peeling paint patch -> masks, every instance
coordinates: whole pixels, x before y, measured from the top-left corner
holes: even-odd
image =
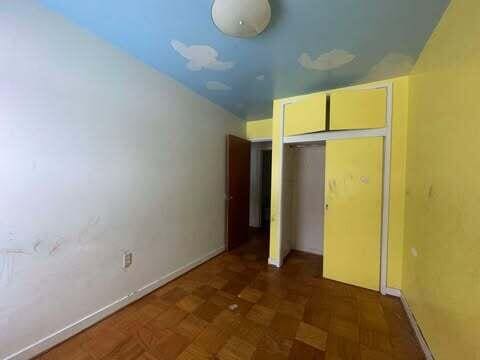
[[[360,181],[364,184],[368,184],[369,182],[369,177],[365,176],[362,176],[360,179]]]
[[[418,255],[418,254],[417,250],[413,247],[411,249],[412,256],[417,257]]]

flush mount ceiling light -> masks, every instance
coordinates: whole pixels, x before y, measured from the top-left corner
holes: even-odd
[[[212,17],[215,24],[222,32],[228,35],[236,37],[255,37],[265,30],[271,19],[271,9],[268,0],[215,0],[212,7]]]

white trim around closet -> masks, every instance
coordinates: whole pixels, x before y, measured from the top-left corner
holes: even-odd
[[[387,95],[387,101],[386,124],[385,128],[376,129],[349,130],[324,132],[284,137],[285,106],[298,101],[302,98],[300,97],[281,100],[279,104],[281,108],[279,121],[280,139],[279,145],[280,149],[279,184],[279,208],[277,225],[279,246],[277,256],[278,262],[275,266],[281,266],[286,255],[289,249],[284,249],[282,230],[283,190],[283,181],[284,163],[283,158],[284,144],[301,143],[308,143],[336,139],[340,139],[366,137],[384,137],[384,163],[383,182],[381,244],[380,263],[380,293],[399,296],[398,290],[387,287],[388,251],[389,206],[390,190],[391,154],[391,135],[393,111],[393,82],[384,82],[371,85],[360,85],[348,88],[350,90],[357,90],[378,89],[382,88],[386,89]],[[331,90],[327,95],[331,94],[335,90]]]

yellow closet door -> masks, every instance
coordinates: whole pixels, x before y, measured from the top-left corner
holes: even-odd
[[[330,279],[374,290],[379,290],[380,272],[380,244],[381,240],[383,152],[383,138],[359,138],[353,139],[326,141],[325,208],[324,237],[324,276]]]
[[[299,135],[309,133],[324,131],[326,130],[326,110],[327,96],[323,93],[317,93],[302,97],[301,99],[294,103],[285,105],[284,122],[284,135],[286,136]]]
[[[387,102],[386,91],[383,87],[379,89],[351,90],[347,90],[335,92],[330,95],[330,130],[360,129],[375,128],[383,128],[386,124],[386,106]]]

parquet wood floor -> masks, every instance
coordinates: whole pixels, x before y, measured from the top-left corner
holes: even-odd
[[[38,357],[41,360],[86,360],[114,359],[121,360],[192,360],[215,359],[226,360],[269,359],[386,360],[415,360],[424,358],[399,299],[322,278],[322,257],[293,251],[280,270],[267,265],[268,241],[261,234],[255,233],[247,244],[232,252],[222,254],[111,316]]]

